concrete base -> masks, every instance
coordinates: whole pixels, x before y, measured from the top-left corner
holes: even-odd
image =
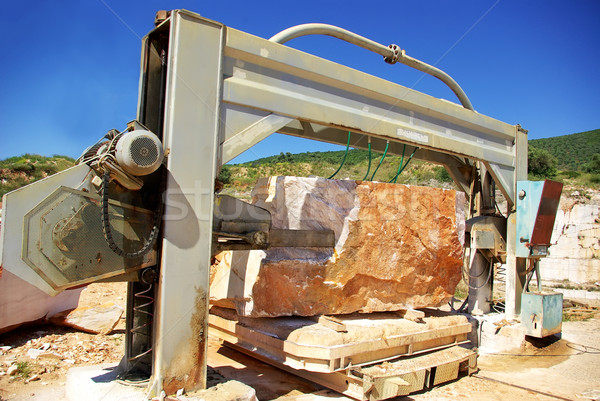
[[[507,320],[505,314],[499,313],[492,313],[482,316],[474,317],[478,322],[478,350],[479,354],[485,354],[503,352],[508,350],[520,348],[525,338],[526,331],[524,326],[519,322],[515,320]]]
[[[137,387],[121,384],[116,381],[117,373],[117,364],[112,363],[99,365],[80,367],[75,367],[68,370],[65,392],[66,398],[70,401],[99,401],[103,400],[138,401],[147,400],[145,387]]]
[[[109,400],[130,401],[146,401],[150,398],[147,396],[148,390],[146,384],[139,387],[123,384],[117,380],[117,365],[113,363],[99,365],[71,368],[68,373],[65,389],[65,396],[68,401],[105,401]],[[209,371],[208,384],[210,388],[181,396],[164,396],[153,398],[155,400],[176,401],[180,400],[197,401],[257,401],[255,389],[236,380],[229,380],[213,372],[212,376],[219,376],[211,378]]]

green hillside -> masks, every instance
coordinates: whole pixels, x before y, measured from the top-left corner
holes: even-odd
[[[548,163],[552,165],[545,173],[531,174],[530,178],[535,180],[549,178],[560,181],[568,185],[583,187],[597,187],[600,182],[600,172],[595,165],[600,165],[600,129],[591,131],[549,138],[529,140],[530,169],[534,158],[539,163]],[[328,177],[336,171],[344,156],[345,151],[333,151],[329,152],[308,152],[296,154],[284,153],[237,165],[226,166],[222,177],[229,189],[234,188],[244,190],[254,185],[256,178],[273,175],[321,176]],[[398,177],[397,182],[402,183],[425,185],[447,185],[452,181],[442,167],[419,161],[412,161],[406,170]],[[364,179],[368,168],[368,151],[353,149],[349,151],[342,169],[337,173],[336,178]],[[397,156],[388,156],[384,160],[375,177],[379,181],[390,181],[396,174],[401,158]],[[381,158],[381,154],[372,153],[371,168],[367,179],[370,179]],[[542,149],[541,154],[535,150]]]
[[[0,161],[0,198],[6,193],[18,188],[36,181],[40,179],[56,173],[74,165],[74,159],[66,156],[55,155],[51,157],[29,154],[25,154],[21,156],[11,157]]]
[[[277,175],[312,176],[329,177],[333,175],[339,167],[344,157],[345,151],[331,151],[327,152],[308,152],[296,154],[284,153],[241,164],[224,166],[220,178],[225,184],[226,191],[237,192],[245,192],[252,188],[258,178]],[[368,151],[350,149],[342,167],[334,178],[343,179],[347,178],[358,180],[365,179],[389,182],[396,176],[401,160],[401,156],[386,156],[378,169],[382,154],[372,152],[370,169]],[[444,186],[452,186],[451,179],[443,167],[420,161],[412,160],[395,182],[399,183]],[[408,160],[408,154],[403,161],[405,165]]]
[[[529,146],[546,150],[552,154],[557,159],[557,166],[560,170],[583,171],[592,158],[594,154],[600,154],[600,128],[596,130],[548,138],[534,139],[529,141]]]
[[[241,164],[224,166],[221,177],[227,191],[247,194],[258,178],[275,175],[315,176],[330,177],[338,168],[344,157],[345,151],[332,151],[328,152],[283,153]],[[591,131],[556,137],[530,140],[530,149],[541,149],[546,155],[546,159],[556,159],[557,174],[551,173],[552,178],[571,185],[597,187],[600,183],[600,129]],[[28,154],[0,161],[0,197],[5,193],[72,166],[75,161],[70,157],[57,155],[50,157]],[[401,160],[401,156],[387,156],[377,170],[382,155],[373,152],[369,168],[369,152],[364,150],[350,149],[346,157],[344,164],[335,177],[341,179],[347,178],[360,180],[365,179],[389,182],[396,176]],[[397,183],[443,186],[452,186],[450,178],[443,167],[420,161],[413,160],[397,179]],[[550,177],[533,175],[532,178],[537,179]],[[376,177],[372,176],[377,168]]]

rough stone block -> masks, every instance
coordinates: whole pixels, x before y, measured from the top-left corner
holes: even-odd
[[[228,251],[218,255],[211,269],[211,302],[222,307],[235,308],[240,316],[257,317],[296,315],[305,316],[359,312],[390,311],[441,305],[450,299],[461,277],[462,251],[464,236],[464,194],[451,190],[394,184],[345,180],[329,180],[321,178],[272,177],[259,180],[252,194],[252,203],[271,211],[273,228],[306,229],[331,229],[335,232],[336,248],[274,248],[264,251]]]
[[[109,334],[116,326],[124,311],[121,307],[113,302],[108,302],[103,304],[91,307],[79,307],[71,311],[65,311],[50,317],[49,321],[57,325],[68,326],[80,330],[94,334]]]

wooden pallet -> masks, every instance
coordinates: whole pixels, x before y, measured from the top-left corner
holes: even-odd
[[[435,386],[455,379],[462,373],[470,375],[476,371],[477,354],[470,350],[457,346],[409,357],[404,357],[397,360],[366,367],[357,367],[329,373],[312,372],[300,369],[295,369],[271,359],[262,354],[251,351],[238,345],[225,342],[227,346],[286,371],[355,399],[363,401],[378,401],[405,395]]]
[[[215,315],[220,311],[213,309],[209,319],[211,334],[231,344],[295,369],[301,369],[313,372],[328,373],[371,364],[397,358],[400,356],[417,354],[445,348],[455,345],[467,343],[467,336],[472,327],[465,319],[457,322],[456,317],[437,317],[435,328],[429,323],[410,323],[407,331],[399,334],[327,345],[322,345],[316,335],[316,341],[302,343],[291,341],[288,336],[282,335],[280,327],[288,323],[293,328],[285,332],[292,332],[294,328],[300,329],[306,326],[317,324],[312,320],[303,318],[239,319],[221,311],[222,316]],[[318,333],[322,333],[320,338],[337,336],[342,339],[351,337],[355,329],[352,318],[338,316],[335,320],[336,325],[343,325],[348,333],[339,333],[333,328],[321,327]],[[392,314],[387,314],[386,317],[392,316],[401,321],[402,317]],[[444,319],[448,319],[448,323],[444,324]]]
[[[209,317],[210,334],[223,340],[225,345],[289,372],[358,400],[378,401],[416,392],[457,378],[460,372],[473,373],[476,368],[477,354],[458,345],[468,342],[467,335],[472,329],[466,319],[436,311],[411,313],[411,321],[404,319],[405,313],[393,313],[306,318],[295,317],[254,319],[237,317],[234,312],[214,307]],[[361,321],[364,328],[364,320],[368,321],[368,332],[378,333],[382,332],[378,324],[388,325],[393,324],[399,325],[403,330],[391,331],[394,335],[379,336],[375,334],[371,337],[355,336]],[[302,337],[293,334],[308,328],[315,336]],[[290,341],[294,338],[304,340]]]

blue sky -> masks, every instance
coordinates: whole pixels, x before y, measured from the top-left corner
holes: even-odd
[[[3,61],[0,66],[0,159],[25,153],[64,154],[75,157],[111,128],[121,129],[136,115],[141,39],[153,27],[154,13],[160,9],[185,8],[232,27],[266,38],[290,26],[310,22],[322,22],[340,26],[384,44],[397,43],[409,55],[435,65],[452,75],[467,93],[477,111],[511,124],[520,124],[529,131],[530,139],[574,133],[600,128],[600,23],[600,2],[592,0],[552,1],[469,0],[461,1],[294,1],[169,1],[64,0],[11,2],[3,5],[3,22],[0,26],[3,43]],[[320,36],[292,40],[288,45],[350,66],[434,96],[456,101],[454,95],[438,80],[401,65],[387,65],[379,56],[332,38]],[[277,153],[334,149],[333,145],[276,135],[270,137],[236,160],[248,160]]]

